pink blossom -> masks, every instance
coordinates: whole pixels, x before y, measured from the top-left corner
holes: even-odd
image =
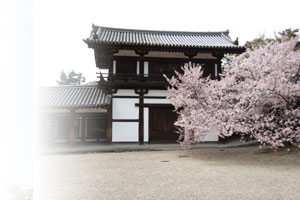
[[[240,55],[228,55],[227,57],[230,61],[230,66],[226,68],[224,73],[220,81],[212,80],[209,77],[204,79],[200,64],[193,68],[191,63],[183,68],[184,74],[177,73],[177,78],[173,77],[167,80],[170,85],[169,89],[170,93],[169,99],[172,103],[180,116],[175,124],[179,128],[181,136],[185,144],[188,144],[202,141],[205,135],[209,133],[212,128],[216,129],[216,133],[221,137],[226,137],[230,136],[234,133],[238,133],[243,137],[247,135],[255,138],[263,145],[270,145],[275,149],[288,143],[293,144],[300,143],[300,52],[293,50],[298,38],[298,37],[289,41],[279,42],[271,42],[258,49],[253,50],[248,50],[244,53]],[[186,131],[190,132],[187,140]]]

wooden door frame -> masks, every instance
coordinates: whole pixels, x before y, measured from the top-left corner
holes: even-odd
[[[152,125],[153,121],[152,118],[152,114],[151,109],[154,108],[160,107],[165,108],[174,107],[170,104],[144,104],[144,107],[148,107],[149,108],[148,113],[148,144],[150,144],[152,139]]]

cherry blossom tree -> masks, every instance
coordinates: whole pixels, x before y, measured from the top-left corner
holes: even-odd
[[[211,123],[206,122],[207,119],[212,119],[210,103],[207,102],[210,95],[211,88],[209,86],[211,81],[210,77],[204,78],[202,69],[200,65],[193,67],[191,63],[190,63],[182,68],[184,72],[183,75],[175,70],[176,78],[174,75],[170,80],[165,76],[171,87],[169,87],[170,94],[168,98],[172,103],[179,115],[175,125],[178,129],[180,135],[179,140],[182,144],[186,145],[195,142],[203,140],[204,137],[210,130]],[[197,128],[197,134],[194,133]]]
[[[181,144],[190,144],[196,142],[203,141],[206,134],[216,133],[221,137],[225,137],[230,136],[234,133],[239,133],[243,138],[245,135],[256,138],[262,145],[271,145],[271,147],[276,148],[290,144],[295,144],[300,143],[300,51],[293,51],[299,37],[297,37],[289,41],[270,41],[260,48],[253,50],[248,49],[246,52],[237,56],[233,55],[227,57],[230,63],[221,76],[221,81],[211,80],[202,76],[201,66],[193,67],[191,65],[183,67],[184,73],[182,74],[176,72],[177,77],[167,79],[170,85],[169,91],[171,92],[169,98],[179,115],[179,117],[175,124],[179,128]]]

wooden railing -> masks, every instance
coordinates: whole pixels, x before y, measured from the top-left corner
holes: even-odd
[[[100,77],[100,82],[103,81],[107,81],[111,82],[118,81],[129,81],[138,82],[159,81],[166,82],[166,80],[164,76],[162,75],[166,75],[169,78],[175,75],[173,71],[172,72],[156,74],[145,74],[127,73],[98,73],[100,74],[99,79]]]

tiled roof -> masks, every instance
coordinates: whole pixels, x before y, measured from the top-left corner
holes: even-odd
[[[46,108],[89,108],[104,107],[109,105],[109,96],[105,93],[95,85],[85,85],[83,86],[63,86],[43,87],[39,88],[38,95],[38,101],[39,107]]]
[[[88,43],[94,43],[113,44],[154,46],[171,47],[203,48],[245,48],[240,46],[234,43],[229,36],[229,31],[219,32],[186,32],[164,31],[135,30],[131,29],[124,29],[112,28],[97,26],[93,25],[93,29],[91,32],[90,37],[85,40]]]

